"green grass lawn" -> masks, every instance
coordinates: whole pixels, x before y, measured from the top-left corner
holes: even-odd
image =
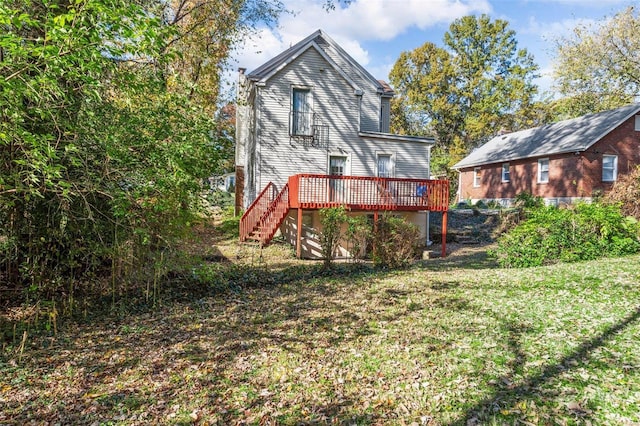
[[[158,310],[117,317],[103,317],[91,324],[67,324],[54,336],[32,336],[20,356],[14,347],[0,357],[0,424],[46,423],[71,424],[240,424],[270,425],[317,424],[465,425],[484,424],[638,424],[640,420],[640,256],[527,269],[499,269],[481,253],[429,260],[403,271],[377,272],[361,266],[339,265],[335,273],[327,274],[304,262],[295,262],[286,270],[267,264],[248,266],[248,272],[258,277],[251,286],[218,295],[206,295],[191,301],[166,303]]]

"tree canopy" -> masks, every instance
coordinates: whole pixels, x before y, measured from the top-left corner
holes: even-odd
[[[172,1],[148,0],[11,0],[0,3],[0,200],[0,280],[24,287],[37,296],[53,293],[66,283],[107,271],[114,278],[158,263],[149,256],[163,256],[188,230],[200,214],[202,179],[224,171],[233,155],[228,116],[217,112],[221,70],[238,37],[262,23],[273,25],[284,8],[279,0]]]
[[[640,94],[640,33],[640,16],[634,7],[629,7],[613,17],[591,26],[580,26],[575,28],[572,35],[555,41],[557,49],[554,67],[555,84],[563,99],[556,104],[557,114],[560,118],[569,118],[613,108],[632,102],[634,98]]]
[[[483,142],[502,128],[514,130],[529,125],[533,119],[534,99],[538,88],[533,82],[538,68],[530,54],[524,49],[518,49],[514,31],[509,29],[507,21],[499,20],[492,21],[488,15],[464,17],[453,22],[444,36],[444,46],[440,47],[428,42],[412,51],[402,53],[390,73],[390,80],[399,96],[404,109],[427,125],[438,138],[438,147],[448,158],[447,162],[454,162],[463,156],[473,147]]]

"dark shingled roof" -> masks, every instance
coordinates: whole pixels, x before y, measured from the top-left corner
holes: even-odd
[[[640,103],[635,103],[612,110],[586,115],[576,118],[562,121],[548,125],[497,136],[472,152],[462,160],[453,166],[454,169],[459,169],[487,164],[503,162],[520,159],[572,152],[579,152],[584,151],[597,142],[625,121],[640,111]]]

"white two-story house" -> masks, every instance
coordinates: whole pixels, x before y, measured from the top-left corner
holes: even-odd
[[[353,214],[369,214],[376,221],[380,211],[393,211],[419,226],[426,239],[428,211],[446,211],[448,202],[448,181],[429,180],[430,150],[435,141],[429,138],[389,134],[390,102],[395,92],[384,82],[376,79],[360,65],[323,31],[319,30],[251,72],[240,69],[237,94],[236,141],[236,206],[245,211],[241,224],[241,241],[252,237],[266,244],[278,229],[295,245],[299,256],[318,257],[319,251],[313,237],[320,229],[318,209],[343,204]]]

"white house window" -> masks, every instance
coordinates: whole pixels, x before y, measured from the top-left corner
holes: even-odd
[[[509,182],[510,180],[510,165],[509,163],[505,163],[503,164],[502,165],[502,182]]]
[[[473,186],[476,187],[480,187],[481,179],[481,172],[480,174],[481,168],[479,167],[475,167],[473,173]]]
[[[538,183],[547,183],[549,180],[549,159],[547,158],[545,159],[539,159],[538,162]]]
[[[392,154],[377,154],[377,177],[388,178],[393,177],[393,171]]]
[[[617,169],[618,157],[615,155],[603,155],[602,170],[602,181],[607,182],[612,182],[616,181],[617,177]]]
[[[290,127],[290,134],[294,136],[313,136],[313,131],[312,127],[313,119],[312,121],[311,90],[308,88],[293,88],[292,93]]]

